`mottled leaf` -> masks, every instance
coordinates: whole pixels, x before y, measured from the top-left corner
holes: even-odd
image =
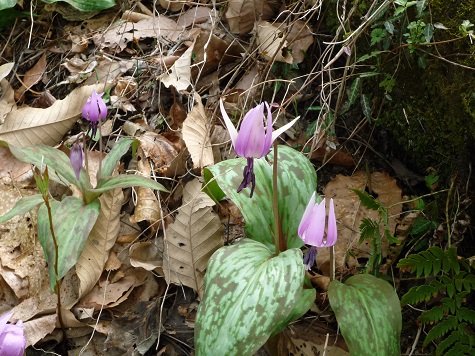
[[[110,176],[114,170],[117,163],[120,159],[129,149],[131,145],[134,141],[134,139],[128,138],[123,138],[115,143],[112,149],[102,161],[102,176],[105,177]]]
[[[400,336],[402,324],[401,308],[398,297],[392,286],[387,282],[368,274],[361,274],[350,277],[344,284],[337,281],[332,281],[329,286],[328,293],[330,304],[336,316],[340,329],[352,355],[388,355],[400,355]]]
[[[3,216],[0,216],[0,223],[7,221],[13,217],[17,215],[21,215],[25,214],[43,202],[43,195],[39,194],[23,197],[18,200],[13,208]]]
[[[100,204],[98,200],[87,205],[81,200],[70,195],[60,202],[53,200],[50,201],[53,220],[53,226],[55,235],[58,245],[58,278],[62,278],[76,263],[83,250],[86,241],[99,213]],[[55,264],[55,258],[56,254],[51,232],[48,214],[46,206],[42,205],[38,211],[38,233],[41,244],[44,250],[50,275],[50,284],[52,289],[55,290],[56,283]]]
[[[279,330],[294,309],[302,311],[297,305],[302,291],[304,276],[304,266],[302,262],[302,252],[298,249],[291,249],[281,253],[277,256],[263,244],[249,239],[244,239],[237,244],[221,248],[211,257],[205,279],[205,294],[200,304],[195,324],[195,350],[197,356],[218,355],[252,355],[261,347],[274,332]],[[306,300],[308,296],[304,296],[302,300]]]
[[[236,191],[242,179],[242,174],[245,164],[245,159],[239,158],[221,162],[209,168],[223,192],[239,207],[246,221],[246,232],[248,237],[264,244],[273,251],[274,219],[272,209],[273,194],[272,181],[272,166],[263,159],[255,160],[256,187],[253,197],[249,198],[250,188],[245,189],[239,193]],[[282,230],[287,239],[288,248],[300,248],[304,242],[297,236],[297,231],[300,220],[311,196],[316,189],[316,174],[312,165],[304,155],[294,149],[284,146],[279,146],[278,179],[279,195],[279,212],[282,222]],[[273,158],[272,152],[268,156],[270,162]]]

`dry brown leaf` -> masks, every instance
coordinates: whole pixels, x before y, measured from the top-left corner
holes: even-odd
[[[108,259],[110,250],[114,244],[117,238],[120,226],[120,212],[124,197],[122,189],[115,189],[105,193],[100,198],[101,206],[98,218],[89,236],[84,249],[76,264],[76,274],[78,275],[80,282],[79,296],[81,297],[90,291],[99,279],[103,271],[105,263]]]
[[[163,262],[163,240],[156,239],[152,241],[137,242],[132,245],[129,250],[129,254],[130,262],[133,267],[139,267],[143,268],[148,271],[151,271],[162,266]],[[158,246],[161,242],[162,246]]]
[[[180,57],[178,60],[176,60],[170,69],[160,77],[160,81],[168,88],[172,85],[178,91],[186,90],[191,84],[191,63],[194,45],[194,42]]]
[[[288,63],[293,63],[294,60],[289,50],[284,52],[287,47],[287,41],[285,38],[285,32],[287,25],[282,23],[280,24],[274,24],[264,21],[259,21],[256,25],[256,40],[259,52],[264,59],[269,61],[273,60]]]
[[[159,203],[154,191],[152,189],[145,187],[136,187],[137,197],[137,204],[134,211],[134,215],[130,219],[132,223],[137,223],[143,221],[148,221],[151,225],[161,221],[161,211]],[[142,149],[139,146],[137,158],[137,170],[143,177],[150,177],[151,173],[151,168],[148,160]],[[158,225],[154,228],[158,229]]]
[[[0,81],[4,79],[10,73],[14,66],[14,63],[10,62],[11,63],[6,63],[0,66]]]
[[[181,11],[184,7],[187,2],[186,0],[159,0],[160,5],[165,9],[170,11],[173,12]]]
[[[166,231],[165,254],[163,268],[167,283],[183,284],[194,289],[201,297],[203,293],[205,271],[209,258],[219,247],[223,246],[222,231],[222,225],[218,216],[213,212],[211,207],[215,204],[206,194],[201,191],[201,184],[196,178],[185,186],[183,194],[183,204],[178,213],[175,222],[168,227]]]
[[[306,53],[308,49],[314,42],[313,35],[312,31],[304,21],[300,20],[292,22],[290,31],[287,37],[287,40],[289,44],[288,47],[292,54],[293,59],[293,63],[301,63],[305,58]]]
[[[34,345],[39,341],[43,339],[46,335],[50,334],[55,329],[57,317],[55,313],[50,315],[47,315],[24,323],[24,330],[25,336],[27,340],[27,346]]]
[[[43,54],[35,65],[26,72],[23,81],[23,85],[19,89],[15,91],[15,99],[18,101],[23,101],[23,96],[24,92],[40,81],[46,69],[46,53]]]
[[[31,168],[31,164],[21,162],[14,158],[9,149],[5,147],[0,147],[0,182],[4,184],[13,184],[22,186],[29,185],[34,182],[33,176],[33,172]]]
[[[255,21],[262,20],[266,20],[270,19],[274,16],[275,10],[270,7],[270,2],[262,0],[234,0],[229,2],[225,15],[230,28],[231,32],[235,34],[247,34],[253,29]],[[276,10],[279,6],[278,1],[276,3]]]
[[[359,227],[362,219],[367,217],[379,222],[379,212],[368,209],[361,205],[359,198],[351,189],[358,189],[364,191],[369,182],[366,172],[359,171],[354,174],[350,177],[341,175],[337,175],[334,180],[327,184],[324,190],[325,197],[334,199],[336,216],[338,223],[338,240],[335,246],[335,256],[337,269],[345,268],[345,264],[352,268],[358,266],[357,258],[361,257],[368,258],[371,252],[371,244],[367,241],[360,245],[358,243],[360,235]],[[377,200],[384,206],[388,207],[394,204],[402,201],[401,189],[398,187],[395,179],[391,177],[385,172],[375,172],[370,175],[372,189],[378,196]],[[402,205],[398,204],[389,210],[389,229],[393,234],[395,231],[396,221],[402,210]],[[317,263],[324,272],[328,272],[329,268],[329,249],[320,249],[317,258]],[[382,239],[382,253],[384,258],[387,254],[388,250],[388,242],[386,238]],[[353,251],[353,254],[348,254],[349,249]],[[381,224],[381,232],[385,228]]]
[[[195,6],[182,13],[179,17],[177,21],[177,25],[181,28],[186,28],[209,21],[213,23],[216,20],[217,14],[216,10],[206,6]]]
[[[85,86],[74,89],[65,99],[56,101],[51,107],[44,109],[26,107],[15,110],[11,110],[7,115],[4,123],[0,128],[0,139],[19,147],[31,146],[37,144],[54,145],[61,141],[63,137],[73,126],[81,114],[82,108],[91,94],[93,89],[97,92],[102,92],[111,86],[110,84],[99,84],[97,85]],[[0,108],[1,103],[4,99],[0,99]]]
[[[16,102],[14,98],[14,90],[6,79],[2,79],[0,82],[2,95],[0,97],[0,128],[2,124],[3,124],[8,113],[12,112],[17,110]]]
[[[208,116],[202,103],[199,95],[195,92],[194,99],[196,104],[188,114],[186,119],[183,124],[182,135],[189,152],[192,158],[194,168],[202,168],[209,165],[213,165],[214,163],[213,153],[210,138],[212,126],[211,120]]]

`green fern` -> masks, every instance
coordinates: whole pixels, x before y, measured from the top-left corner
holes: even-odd
[[[419,253],[410,255],[399,262],[397,266],[414,272],[418,277],[433,278],[430,283],[411,288],[401,299],[401,305],[414,304],[436,300],[437,305],[423,312],[418,319],[423,324],[434,325],[427,335],[423,343],[423,347],[438,341],[435,355],[462,355],[475,353],[475,337],[473,333],[473,328],[475,324],[475,310],[467,308],[464,304],[469,296],[475,289],[475,269],[468,264],[467,260],[458,258],[456,248],[450,248],[445,251],[437,247],[433,247]]]

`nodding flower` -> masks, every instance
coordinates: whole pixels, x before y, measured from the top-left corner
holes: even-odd
[[[77,179],[79,180],[80,172],[82,167],[83,161],[83,153],[82,146],[81,144],[76,142],[72,146],[70,150],[70,161],[74,171]]]
[[[99,120],[103,120],[107,115],[107,108],[102,96],[105,93],[97,94],[94,89],[91,95],[82,109],[82,115],[85,119],[89,121],[89,131],[90,129],[93,138],[96,134],[97,129]]]
[[[243,180],[237,191],[239,192],[244,188],[251,187],[250,197],[252,197],[255,187],[254,160],[261,158],[268,154],[272,145],[276,138],[293,125],[298,119],[298,117],[277,130],[273,132],[272,121],[272,116],[268,102],[264,102],[249,110],[242,121],[239,133],[226,113],[222,100],[220,100],[220,108],[227,129],[230,135],[235,152],[239,156],[247,159],[247,163],[243,173]],[[265,113],[265,109],[267,109],[267,119]],[[266,126],[263,125],[266,120]]]
[[[26,344],[26,339],[24,335],[24,328],[23,324],[21,320],[17,321],[16,324],[7,324],[8,320],[13,316],[13,310],[0,316],[0,355],[17,356],[23,356]]]
[[[305,244],[311,245],[311,248],[309,252],[305,257],[304,261],[307,265],[307,270],[313,266],[317,252],[317,248],[334,246],[337,241],[337,227],[333,199],[330,199],[330,202],[327,225],[326,222],[326,201],[324,198],[320,203],[316,203],[315,191],[310,200],[302,217],[298,230],[298,234]],[[327,226],[326,233],[325,232],[325,226]]]

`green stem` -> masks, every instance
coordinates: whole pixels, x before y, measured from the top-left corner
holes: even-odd
[[[277,182],[278,176],[278,146],[276,142],[274,145],[273,176],[273,204],[274,226],[275,255],[286,250],[286,243],[283,235],[280,217],[279,215],[278,196],[278,186]]]
[[[58,245],[53,226],[53,221],[51,207],[49,201],[49,197],[47,190],[43,192],[43,197],[48,214],[50,230],[55,250],[55,257],[54,266],[56,283],[57,305],[57,311],[59,323],[61,327],[63,335],[63,342],[66,342],[67,338],[66,331],[63,321],[61,307],[61,280],[62,279],[58,278],[59,274],[58,270],[59,258],[59,249]]]
[[[330,255],[330,281],[333,281],[335,278],[335,261],[334,250],[334,246],[330,246],[330,251],[329,249]]]

